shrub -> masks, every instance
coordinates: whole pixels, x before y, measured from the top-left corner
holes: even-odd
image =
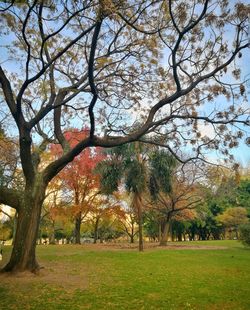
[[[240,234],[240,239],[244,245],[249,246],[250,246],[250,223],[246,223],[248,224],[241,225],[239,230]]]

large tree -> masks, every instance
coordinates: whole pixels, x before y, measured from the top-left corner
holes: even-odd
[[[247,46],[247,18],[249,7],[237,1],[234,7],[225,0],[177,1],[119,1],[111,0],[50,2],[46,1],[31,0],[26,2],[13,1],[0,4],[1,17],[0,28],[2,38],[0,76],[1,94],[0,123],[8,128],[8,134],[18,135],[21,165],[24,177],[24,187],[18,190],[9,186],[0,187],[0,202],[13,207],[18,211],[17,232],[10,260],[3,270],[8,271],[37,270],[39,266],[36,259],[35,250],[39,219],[47,185],[56,175],[84,149],[92,146],[111,147],[142,139],[164,145],[183,162],[189,158],[182,158],[183,147],[190,145],[190,158],[204,157],[203,152],[211,148],[228,156],[228,148],[236,146],[243,133],[243,125],[249,126],[249,107],[242,103],[245,89],[243,84],[236,84],[241,81],[239,65]],[[64,129],[77,123],[90,128],[89,135],[71,148],[63,134]],[[50,144],[57,142],[63,147],[63,155],[51,163],[40,163],[40,155]],[[208,137],[201,129],[211,127],[214,133]],[[229,101],[222,101],[224,95]]]

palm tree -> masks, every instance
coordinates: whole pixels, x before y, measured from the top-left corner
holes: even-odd
[[[97,168],[98,173],[101,175],[101,191],[105,194],[111,194],[118,189],[120,183],[123,182],[128,193],[132,195],[132,206],[136,213],[137,214],[139,242],[139,251],[143,251],[143,201],[142,197],[147,188],[147,178],[146,159],[143,153],[143,144],[137,142],[113,148],[108,151],[108,159],[99,164]]]
[[[117,190],[122,180],[125,185],[125,189],[132,195],[132,206],[135,211],[137,216],[139,241],[139,251],[143,251],[143,208],[145,199],[143,198],[150,196],[151,206],[159,204],[160,198],[161,195],[170,196],[172,189],[172,178],[173,172],[177,165],[176,159],[170,154],[164,150],[154,147],[155,148],[149,147],[142,143],[138,142],[135,142],[130,144],[121,146],[114,148],[109,151],[108,159],[100,164],[98,170],[101,175],[101,189],[103,193],[110,194]],[[161,239],[165,239],[168,233],[169,221],[164,215],[160,217],[161,227],[161,231],[160,235]]]

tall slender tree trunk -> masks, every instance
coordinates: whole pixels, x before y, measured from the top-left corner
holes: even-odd
[[[161,225],[162,227],[161,222],[161,221],[159,218],[158,227],[158,242],[160,242],[162,237],[162,230]]]
[[[80,208],[79,196],[79,192],[76,188],[75,193],[75,204],[79,209],[75,217],[75,242],[76,244],[80,244],[80,234],[81,226],[82,214]]]
[[[45,188],[44,184],[38,183],[33,185],[33,187],[25,190],[18,214],[17,221],[17,228],[12,251],[10,259],[7,265],[3,269],[2,271],[12,272],[27,271],[36,272],[39,268],[36,258],[36,242],[38,234],[41,210],[45,195]]]
[[[51,244],[55,245],[55,222],[53,219],[52,224],[52,229],[51,233],[49,237],[49,244]]]
[[[75,242],[76,244],[80,244],[82,242],[80,241],[81,235],[81,212],[80,212],[76,215],[75,220]]]
[[[141,195],[139,193],[135,193],[134,200],[134,204],[137,210],[138,222],[138,227],[139,245],[139,251],[143,251],[144,247],[143,242],[143,225],[142,210],[142,206]]]

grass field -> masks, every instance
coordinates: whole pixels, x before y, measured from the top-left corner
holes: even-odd
[[[6,310],[11,309],[33,310],[68,309],[160,309],[168,310],[183,309],[205,309],[209,310],[220,309],[231,309],[235,310],[250,309],[250,250],[244,248],[238,241],[209,241],[205,242],[195,242],[172,244],[170,249],[155,247],[146,249],[142,254],[133,249],[124,249],[117,246],[86,245],[78,246],[73,245],[53,246],[38,246],[37,250],[39,261],[44,267],[39,275],[22,274],[15,276],[0,275],[0,309]],[[11,248],[5,247],[4,252],[4,260],[6,260]]]

